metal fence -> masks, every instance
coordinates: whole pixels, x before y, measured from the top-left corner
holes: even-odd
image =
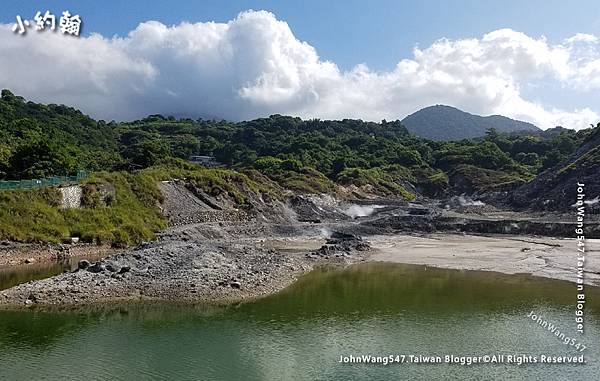
[[[76,184],[80,182],[83,179],[89,176],[88,172],[80,169],[75,176],[58,176],[36,179],[23,180],[5,181],[0,181],[0,190],[34,189],[61,185]]]

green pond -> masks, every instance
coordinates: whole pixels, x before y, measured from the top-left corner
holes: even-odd
[[[34,280],[42,279],[57,275],[67,271],[71,271],[77,268],[79,260],[86,259],[90,261],[94,261],[102,258],[102,255],[92,255],[94,256],[74,257],[57,261],[44,262],[5,267],[0,267],[0,290],[6,289],[19,284]]]
[[[575,284],[520,275],[509,276],[496,273],[448,270],[396,264],[370,263],[342,269],[319,269],[307,275],[291,287],[278,294],[255,301],[224,308],[205,306],[181,306],[161,304],[116,305],[71,311],[0,311],[0,380],[135,380],[152,379],[163,380],[443,380],[600,380],[600,289],[587,287],[585,335],[577,335],[574,318]],[[339,363],[340,356],[369,354],[378,356],[399,355],[550,355],[579,356],[578,350],[568,346],[527,316],[532,310],[570,336],[576,338],[588,347],[583,353],[587,361],[586,365],[544,364],[508,365],[496,364],[461,365],[455,364],[359,364]]]

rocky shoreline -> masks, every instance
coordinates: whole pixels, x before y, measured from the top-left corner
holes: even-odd
[[[296,197],[287,203],[261,199],[253,200],[253,207],[243,212],[213,200],[208,202],[176,184],[162,185],[166,198],[166,211],[172,226],[159,235],[158,239],[129,250],[111,253],[105,259],[92,263],[82,260],[76,270],[47,279],[28,282],[0,292],[0,308],[81,306],[122,301],[160,301],[184,303],[230,303],[272,294],[290,285],[300,276],[319,266],[344,266],[370,260],[422,264],[443,267],[498,271],[512,273],[523,271],[558,279],[569,279],[561,267],[568,267],[570,262],[560,259],[572,255],[566,251],[554,251],[546,258],[547,253],[509,245],[498,251],[498,242],[492,242],[489,250],[473,235],[461,240],[459,234],[493,234],[527,237],[538,235],[568,237],[573,227],[568,216],[537,215],[498,210],[476,204],[466,207],[462,201],[458,206],[432,201],[413,203],[398,200],[369,202],[359,205],[340,202],[330,197]],[[446,252],[444,245],[422,257],[405,253],[420,252],[418,239],[407,246],[410,236],[425,237],[432,233],[454,242],[456,250],[469,254],[472,247],[479,245],[486,255],[457,256]],[[599,231],[600,222],[591,220],[587,226],[594,232]],[[537,239],[534,247],[542,246],[545,238]],[[372,254],[371,239],[375,246]],[[244,218],[231,218],[243,214]]]
[[[116,252],[117,250],[107,245],[100,246],[92,244],[27,244],[4,241],[0,243],[0,268],[4,267],[17,266],[26,264],[39,263],[67,260],[71,258],[96,257],[104,257]]]
[[[300,276],[321,265],[341,266],[365,260],[370,247],[367,242],[351,234],[333,234],[328,239],[314,233],[301,237],[281,237],[277,240],[268,240],[248,237],[232,240],[231,234],[236,235],[235,228],[224,238],[207,240],[198,230],[207,226],[194,226],[196,239],[189,239],[189,231],[170,232],[168,238],[145,244],[131,250],[111,255],[104,259],[93,263],[83,260],[75,271],[39,281],[32,281],[0,292],[0,306],[11,307],[84,305],[117,301],[150,301],[155,300],[188,303],[208,302],[213,303],[229,303],[267,295],[278,291],[290,285]]]

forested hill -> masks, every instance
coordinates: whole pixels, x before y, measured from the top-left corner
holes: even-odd
[[[108,125],[102,121],[97,122],[75,109],[62,105],[46,105],[27,102],[21,97],[13,95],[9,90],[2,90],[0,102],[0,171],[1,177],[13,179],[38,177],[52,174],[59,175],[67,174],[81,167],[96,170],[113,166],[120,160],[118,138],[113,125]]]
[[[569,209],[575,202],[575,195],[578,184],[584,184],[587,206],[597,205],[600,197],[600,124],[588,135],[582,144],[570,155],[556,166],[543,172],[532,181],[516,189],[510,196],[511,203],[518,207],[527,207],[539,209]]]
[[[427,140],[410,134],[400,121],[375,123],[353,120],[328,121],[308,120],[278,115],[239,123],[172,118],[155,115],[137,121],[120,123],[96,121],[69,107],[28,102],[5,90],[0,101],[0,179],[25,179],[74,172],[78,169],[113,171],[139,169],[161,164],[180,166],[191,155],[212,155],[220,162],[240,171],[262,174],[286,188],[301,192],[332,192],[338,185],[368,187],[379,193],[405,195],[417,191],[429,195],[439,195],[451,192],[484,191],[517,186],[528,181],[544,169],[552,167],[571,155],[592,131],[558,131],[552,134],[514,135],[499,134],[496,130],[488,130],[483,138],[448,142]]]
[[[410,133],[414,134],[421,137],[433,140],[441,140],[445,141],[481,137],[485,136],[487,130],[493,128],[497,131],[503,133],[508,133],[518,131],[541,131],[535,125],[498,115],[487,116],[485,117],[471,114],[449,106],[439,105],[424,108],[406,117],[402,122],[408,129]]]

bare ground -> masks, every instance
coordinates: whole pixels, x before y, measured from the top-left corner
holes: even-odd
[[[573,282],[577,282],[577,241],[573,239],[546,237],[533,237],[496,235],[492,236],[435,233],[422,235],[400,235],[386,236],[382,235],[369,237],[373,251],[368,261],[377,261],[425,265],[434,267],[473,270],[493,271],[509,274],[523,273]],[[586,244],[586,257],[584,278],[586,284],[600,286],[600,259],[598,251],[600,247],[600,239],[587,239]]]
[[[272,239],[267,239],[238,234],[240,230],[272,230],[267,226],[262,229],[256,226],[232,225],[217,230],[214,226],[198,224],[170,231],[161,240],[143,245],[131,250],[109,256],[105,259],[92,264],[82,263],[79,270],[42,280],[29,282],[0,292],[0,306],[68,306],[120,301],[159,300],[191,303],[200,302],[228,303],[270,294],[285,288],[302,275],[319,265],[345,265],[363,260],[367,257],[363,241],[349,239],[325,244],[326,239],[317,233],[291,237],[282,235]],[[306,226],[308,232],[314,228]],[[211,235],[220,237],[206,238]]]
[[[523,273],[576,282],[577,253],[574,240],[534,236],[540,232],[564,236],[572,232],[572,221],[554,216],[497,215],[489,211],[471,213],[443,209],[434,204],[378,201],[376,207],[366,202],[358,208],[328,197],[310,196],[296,196],[286,203],[269,199],[262,195],[256,196],[244,210],[237,210],[230,200],[192,191],[176,183],[162,183],[161,188],[165,196],[164,211],[172,226],[160,234],[157,240],[113,255],[94,263],[81,262],[78,270],[42,280],[29,282],[0,292],[0,306],[8,307],[55,306],[74,306],[121,301],[158,300],[190,303],[203,302],[226,303],[258,297],[279,291],[316,266],[327,265],[343,266],[367,260],[416,264],[459,269],[496,271],[510,274]],[[600,264],[597,257],[598,240],[589,240],[585,275],[587,284],[600,285]],[[600,230],[600,223],[590,225],[594,233]],[[505,233],[498,235],[480,235],[486,233]]]

